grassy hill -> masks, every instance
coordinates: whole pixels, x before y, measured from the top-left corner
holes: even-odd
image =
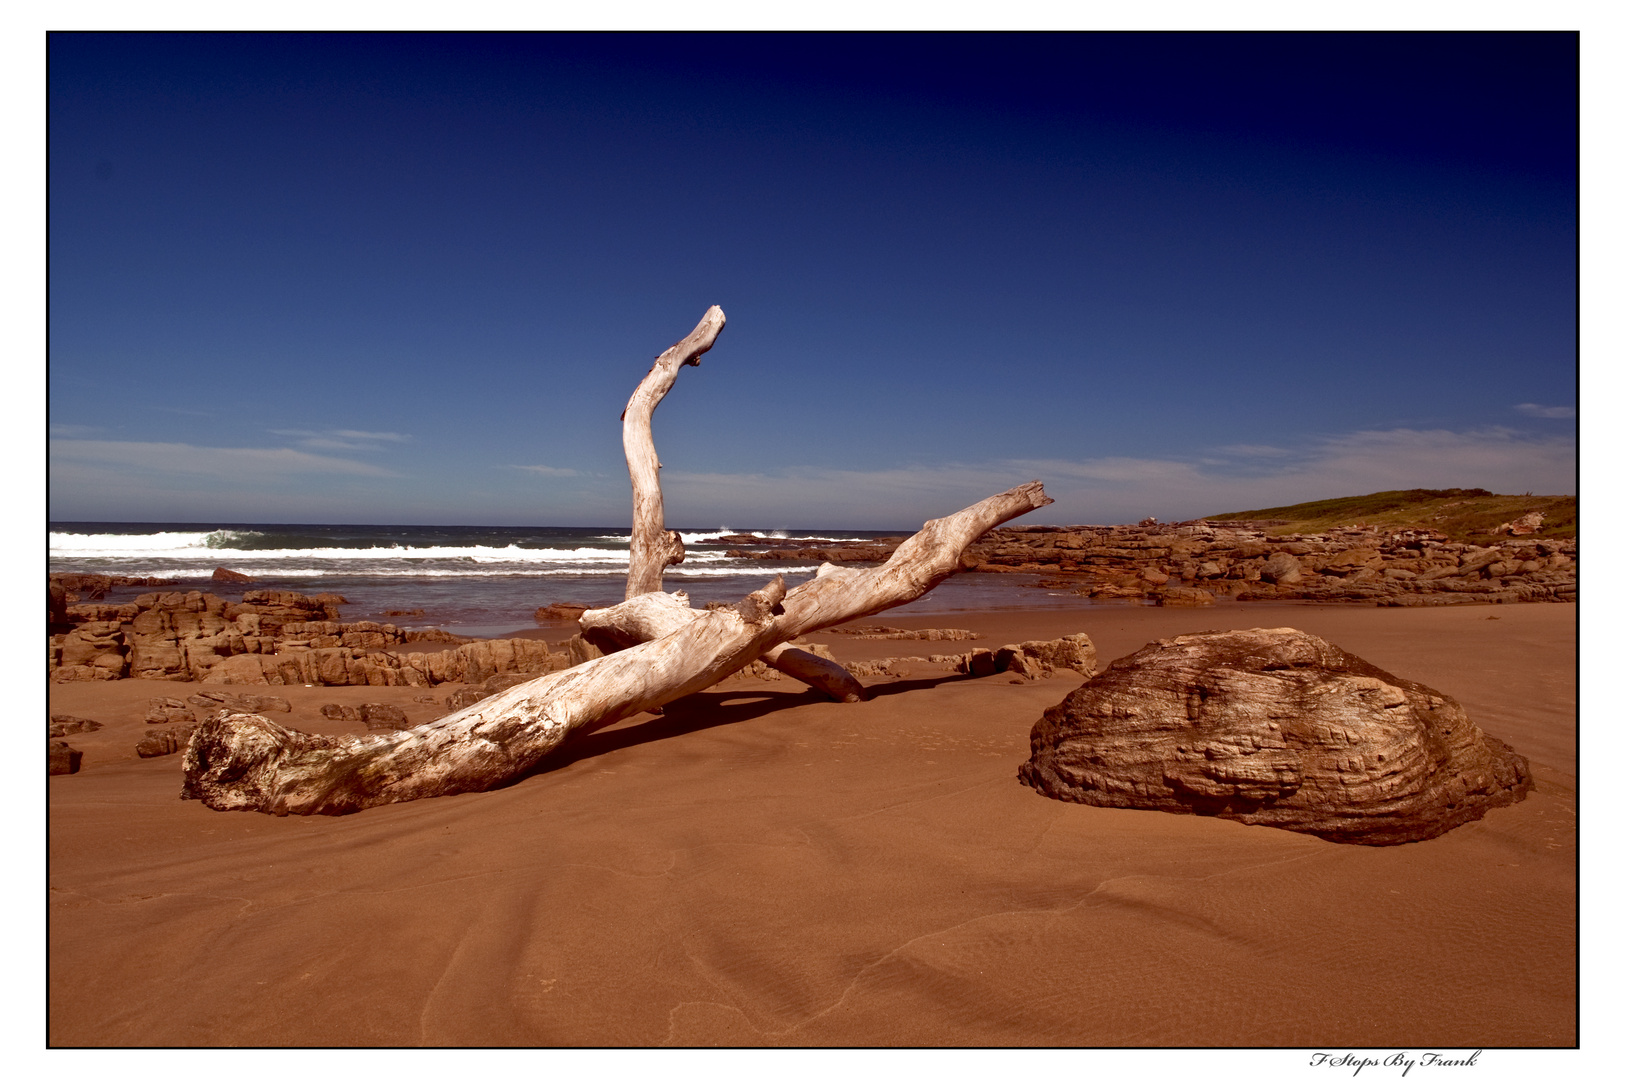
[[[1456,489],[1391,491],[1210,516],[1204,519],[1213,522],[1245,520],[1260,522],[1271,535],[1320,532],[1330,528],[1360,524],[1396,531],[1408,528],[1426,528],[1440,531],[1455,541],[1483,543],[1493,539],[1492,528],[1536,510],[1547,516],[1537,536],[1553,538],[1575,538],[1579,500],[1574,496],[1497,495],[1482,489]]]

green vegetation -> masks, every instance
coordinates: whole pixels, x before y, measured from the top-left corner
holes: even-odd
[[[1482,543],[1495,539],[1492,529],[1537,510],[1546,516],[1537,536],[1551,538],[1575,538],[1579,503],[1576,496],[1497,495],[1485,490],[1452,488],[1392,491],[1210,516],[1204,519],[1213,522],[1247,520],[1270,523],[1264,529],[1272,535],[1321,532],[1331,528],[1364,525],[1387,531],[1410,529],[1432,529],[1447,535],[1452,541]]]

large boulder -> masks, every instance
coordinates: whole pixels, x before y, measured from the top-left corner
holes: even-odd
[[[1260,571],[1261,579],[1268,583],[1288,585],[1302,580],[1302,568],[1298,559],[1288,551],[1278,551],[1267,559]]]
[[[1208,815],[1304,832],[1337,842],[1386,845],[1429,839],[1524,797],[1533,787],[1528,761],[1472,724],[1460,704],[1435,690],[1390,674],[1312,635],[1285,628],[1200,633],[1155,642],[1118,661],[1048,711],[1031,732],[1032,758],[1020,768],[1020,781],[1051,797],[1094,805]]]

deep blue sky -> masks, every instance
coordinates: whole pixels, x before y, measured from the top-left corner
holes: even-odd
[[[1057,503],[1027,522],[1166,520],[1393,488],[1460,486],[1556,494],[1575,491],[1577,70],[1572,34],[1227,34],[1168,35],[61,35],[49,38],[49,368],[52,520],[623,524],[630,514],[618,415],[651,359],[719,303],[730,325],[699,368],[686,369],[655,418],[672,526],[909,528],[1024,480],[1042,478]]]

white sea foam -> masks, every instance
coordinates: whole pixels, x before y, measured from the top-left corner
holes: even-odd
[[[49,550],[52,555],[87,557],[153,556],[174,557],[171,552],[196,553],[200,558],[230,548],[225,546],[242,539],[264,535],[251,531],[214,530],[206,532],[164,532],[140,534],[88,534],[53,532],[49,533]]]
[[[312,567],[262,566],[244,565],[238,570],[251,577],[286,578],[471,578],[620,577],[618,573],[609,570],[573,567],[488,569],[431,567],[334,566]],[[777,564],[772,566],[723,567],[689,567],[685,565],[669,567],[664,571],[664,577],[699,578],[715,578],[809,574],[817,569],[811,564],[801,566]],[[163,570],[161,576],[179,581],[188,580],[208,581],[212,573],[199,568],[185,568],[177,570]]]
[[[792,536],[785,530],[757,531],[742,532],[725,529],[714,532],[679,532],[685,545],[715,543],[723,537],[750,537],[763,540],[790,540],[812,542],[832,542],[853,540],[851,536],[844,537],[826,536]]]
[[[623,566],[629,561],[629,550],[586,547],[572,549],[480,546],[419,546],[393,545],[358,548],[287,548],[255,549],[212,547],[197,543],[175,543],[174,537],[212,536],[217,534],[151,534],[131,539],[159,541],[169,539],[162,543],[114,545],[104,541],[125,537],[82,537],[71,534],[51,534],[50,556],[62,558],[153,559],[211,562],[317,561],[329,564],[354,561],[461,561],[477,563],[573,563]],[[703,561],[721,559],[721,553],[699,553],[692,557]]]

